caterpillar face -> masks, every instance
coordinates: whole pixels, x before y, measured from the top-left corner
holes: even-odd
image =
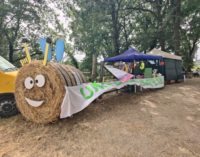
[[[30,76],[25,79],[24,81],[24,85],[27,90],[32,90],[32,88],[38,88],[39,91],[41,87],[42,88],[43,88],[45,84],[45,76],[41,74],[37,75],[36,76],[34,79],[31,77]],[[25,99],[28,104],[34,107],[38,107],[42,105],[44,102],[44,98],[39,100],[38,100],[35,98],[30,98],[25,96]]]
[[[42,63],[42,62],[37,61],[24,66],[20,70],[17,77],[16,82],[16,90],[15,95],[17,103],[17,105],[21,113],[29,120],[39,123],[47,122],[52,121],[59,117],[60,111],[60,105],[62,102],[65,92],[63,80],[60,76],[57,69],[54,68],[51,64],[47,64],[45,67]]]

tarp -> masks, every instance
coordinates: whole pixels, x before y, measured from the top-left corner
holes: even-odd
[[[128,50],[121,54],[120,55],[109,58],[107,58],[103,61],[106,62],[116,62],[120,61],[127,62],[133,62],[135,59],[135,61],[144,60],[159,60],[163,58],[161,56],[157,56],[144,54],[139,52],[133,48],[129,48]]]
[[[152,49],[150,52],[146,53],[150,55],[162,56],[164,58],[173,59],[178,60],[182,60],[182,57],[180,56],[175,55],[162,51],[158,49],[154,49],[156,48]]]

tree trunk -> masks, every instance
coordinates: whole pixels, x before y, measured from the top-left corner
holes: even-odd
[[[163,30],[163,28],[161,32],[160,30],[160,39],[159,37],[160,42],[160,46],[162,51],[165,51],[165,39]]]
[[[97,76],[97,56],[95,52],[92,57],[92,73],[91,78],[93,82],[96,78]]]
[[[156,47],[157,43],[157,38],[156,38],[153,40],[152,41],[150,44],[150,50],[154,49]]]
[[[105,63],[102,61],[100,65],[100,77],[99,81],[102,82],[103,82],[104,71],[104,67]]]
[[[191,46],[189,42],[189,52],[187,56],[188,58],[187,57],[188,63],[187,62],[188,66],[187,64],[187,70],[190,71],[191,71],[191,69],[193,65],[193,61],[194,55],[197,50],[197,44],[198,38],[194,40]]]
[[[165,51],[165,34],[163,20],[164,17],[162,16],[164,16],[162,12],[162,7],[163,3],[162,0],[158,0],[157,2],[156,0],[156,7],[157,19],[158,35],[158,43],[160,44],[161,50]]]
[[[125,46],[126,50],[129,48],[128,35],[126,28],[126,20],[124,16],[123,23],[124,36],[125,40]]]
[[[116,6],[114,2],[112,2],[111,5],[111,13],[112,19],[113,35],[113,41],[115,54],[118,55],[119,53],[119,31],[118,16],[118,10],[116,10]]]
[[[14,48],[12,43],[9,43],[9,60],[12,64],[13,62],[13,60]]]
[[[173,31],[174,30],[173,34],[174,40],[174,50],[176,55],[180,55],[180,24],[181,8],[181,1],[179,0],[172,0],[172,6],[174,10],[173,15],[173,29],[174,27]]]

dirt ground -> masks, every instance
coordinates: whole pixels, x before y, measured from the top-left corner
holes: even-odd
[[[91,105],[83,111],[70,118],[62,120],[53,124],[45,125],[37,125],[27,121],[20,115],[6,119],[0,119],[0,156],[7,157],[83,157],[113,157],[200,157],[200,79],[192,79],[182,83],[169,85],[160,90],[147,91],[135,94],[131,93],[110,94],[99,100]]]

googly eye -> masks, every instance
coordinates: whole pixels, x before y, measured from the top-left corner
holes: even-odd
[[[34,85],[34,82],[33,78],[29,77],[27,77],[24,82],[25,88],[28,89],[32,89]]]
[[[42,75],[37,75],[35,78],[35,82],[38,87],[43,87],[45,84],[45,77]]]

